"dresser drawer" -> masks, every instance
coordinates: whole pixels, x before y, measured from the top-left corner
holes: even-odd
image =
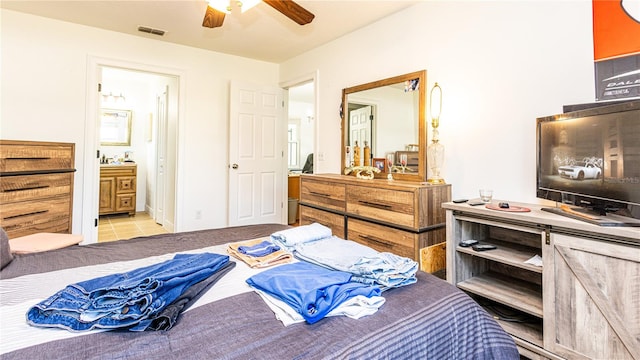
[[[0,144],[0,173],[25,172],[47,172],[53,170],[72,170],[74,165],[74,145],[63,143],[45,143],[15,142],[4,140]]]
[[[350,185],[347,189],[347,213],[356,215],[378,221],[412,229],[417,228],[416,205],[416,200],[415,191],[406,191]]]
[[[116,212],[124,212],[126,211],[131,212],[135,212],[136,200],[136,194],[117,194],[116,197]]]
[[[332,234],[341,238],[344,238],[345,234],[345,220],[344,215],[332,213],[330,212],[301,205],[300,208],[300,225],[307,225],[316,222],[332,229]]]
[[[121,193],[135,193],[136,191],[136,177],[134,176],[120,176],[116,178],[116,193],[120,194]]]
[[[73,177],[73,173],[62,173],[60,174],[41,174],[33,175],[5,176],[0,179],[0,203],[3,207],[10,203],[28,200],[38,200],[60,195],[68,195],[72,193]]]
[[[385,226],[352,218],[349,218],[347,225],[348,234],[347,239],[352,240],[372,248],[381,252],[389,252],[412,259],[417,261],[417,254],[416,243],[418,234]]]
[[[40,232],[65,233],[70,233],[70,222],[71,196],[67,195],[41,200],[34,200],[3,204],[0,208],[0,224],[5,230],[10,238],[18,237]]]
[[[107,166],[101,166],[100,171],[100,177],[124,177],[128,176],[131,177],[135,177],[137,172],[137,165],[111,165]]]
[[[301,182],[301,202],[311,205],[342,212],[345,212],[345,185],[341,183],[316,181],[303,178]]]

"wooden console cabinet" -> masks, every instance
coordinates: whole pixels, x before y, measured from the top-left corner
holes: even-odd
[[[127,163],[116,165],[101,165],[100,172],[100,186],[99,209],[99,214],[103,215],[121,213],[127,213],[130,215],[135,215],[136,207],[136,182],[137,168],[136,164]]]
[[[419,261],[421,248],[445,241],[445,213],[440,204],[450,200],[451,192],[451,185],[431,185],[405,181],[369,180],[358,179],[352,176],[324,174],[302,174],[301,178],[300,219],[301,225],[317,222],[331,228],[334,235],[361,243],[380,251],[390,252]]]
[[[0,140],[0,224],[7,233],[10,239],[41,232],[60,233],[71,233],[72,227],[72,209],[74,174],[74,156],[75,144],[69,143],[5,140]]]
[[[467,292],[486,308],[513,337],[522,355],[532,359],[640,359],[640,228],[624,227],[601,227],[540,210],[539,205],[511,204],[529,208],[531,212],[517,213],[470,206],[466,204],[445,203],[447,218],[447,280]],[[476,239],[481,243],[497,245],[497,249],[479,252],[469,247],[459,247],[460,240]],[[542,267],[524,263],[535,255],[542,257]]]

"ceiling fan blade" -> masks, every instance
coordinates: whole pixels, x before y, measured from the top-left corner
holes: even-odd
[[[293,1],[289,0],[262,0],[266,3],[292,20],[301,25],[304,25],[309,23],[314,19],[315,15],[308,11],[298,4]]]
[[[220,11],[216,10],[210,6],[207,6],[206,12],[203,20],[202,27],[214,28],[222,26],[225,17],[225,13]]]

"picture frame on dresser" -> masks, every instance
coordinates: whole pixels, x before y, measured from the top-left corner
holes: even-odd
[[[386,159],[384,158],[373,158],[372,161],[372,166],[378,168],[380,171],[380,173],[386,173]]]
[[[131,146],[131,134],[132,112],[131,110],[110,109],[101,109],[100,134],[100,145],[107,146]]]

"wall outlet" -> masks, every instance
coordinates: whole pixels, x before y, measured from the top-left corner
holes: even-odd
[[[195,218],[196,220],[200,220],[202,217],[202,211],[200,210],[196,210],[195,214]]]
[[[324,161],[324,153],[322,152],[318,152],[318,161]]]

